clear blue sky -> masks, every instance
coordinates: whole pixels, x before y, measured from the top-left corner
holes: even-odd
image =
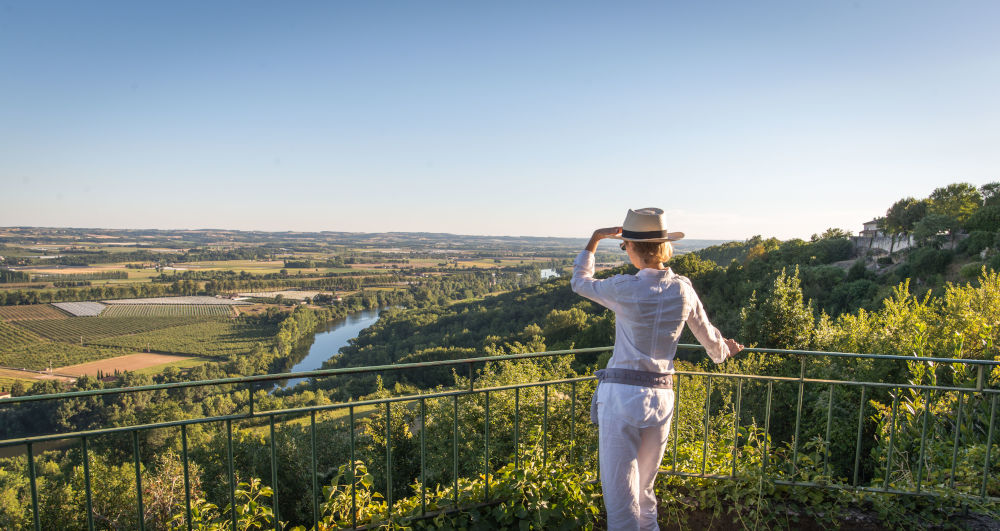
[[[477,2],[393,1],[254,2],[250,1],[62,2],[0,0],[0,224],[126,228],[224,228],[264,230],[427,231],[472,234],[585,236],[595,227],[620,224],[628,207],[665,207],[673,227],[693,238],[806,237],[833,225],[855,231],[902,196],[926,197],[935,187],[964,180],[978,185],[1000,179],[1000,1]]]

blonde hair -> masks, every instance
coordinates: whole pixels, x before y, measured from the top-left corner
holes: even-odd
[[[672,245],[668,242],[645,242],[631,241],[631,244],[639,258],[646,264],[663,263],[667,262],[673,257],[673,250]]]

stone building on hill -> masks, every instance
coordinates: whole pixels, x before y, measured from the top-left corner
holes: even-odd
[[[913,245],[913,240],[911,235],[904,235],[898,234],[894,236],[886,234],[879,228],[879,223],[877,219],[863,223],[863,229],[859,232],[858,236],[852,238],[856,249],[859,253],[868,250],[877,252],[881,251],[888,253],[891,249],[893,252],[909,248]]]

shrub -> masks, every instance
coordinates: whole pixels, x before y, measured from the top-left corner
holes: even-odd
[[[1000,252],[994,256],[989,260],[986,263],[987,268],[1000,272]]]
[[[947,267],[951,262],[953,258],[953,252],[949,250],[940,250],[929,247],[922,247],[913,251],[908,258],[908,262],[911,267],[910,272],[914,277],[926,278],[932,275],[944,273]]]
[[[984,265],[983,262],[975,261],[967,264],[963,266],[960,270],[960,275],[963,279],[970,280],[977,278],[980,274]]]
[[[1000,224],[1000,205],[983,206],[975,212],[966,222],[966,228],[971,231],[984,231],[995,230]]]
[[[957,251],[964,254],[973,255],[979,254],[983,250],[993,245],[997,237],[996,233],[984,231],[972,231],[969,236],[958,245]]]

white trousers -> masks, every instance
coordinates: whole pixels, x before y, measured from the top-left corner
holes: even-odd
[[[609,531],[658,530],[657,517],[657,501],[654,491],[654,485],[667,443],[672,414],[672,402],[666,422],[648,427],[636,427],[625,420],[606,404],[598,403],[599,437],[599,458],[603,496],[607,512],[607,527]]]

